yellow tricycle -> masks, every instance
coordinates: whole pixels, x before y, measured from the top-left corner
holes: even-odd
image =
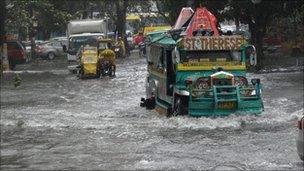
[[[92,46],[87,45],[83,47],[81,47],[82,49],[80,53],[80,64],[78,67],[78,75],[80,78],[89,77],[100,77],[99,64],[99,60],[97,48]]]
[[[113,77],[115,76],[116,68],[115,60],[116,60],[115,56],[115,52],[113,51],[112,40],[110,39],[100,39],[98,43],[98,49],[99,65],[99,69],[101,76],[108,76]]]

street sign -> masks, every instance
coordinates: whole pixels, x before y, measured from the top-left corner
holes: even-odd
[[[182,43],[182,47],[186,50],[232,50],[239,50],[242,44],[245,43],[245,40],[243,36],[216,36],[212,37],[206,36],[201,36],[199,37],[189,37],[183,38]]]

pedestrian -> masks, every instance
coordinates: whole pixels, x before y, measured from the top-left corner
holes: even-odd
[[[130,56],[130,45],[128,43],[127,37],[129,36],[125,35],[124,37],[124,41],[126,52],[126,56]]]

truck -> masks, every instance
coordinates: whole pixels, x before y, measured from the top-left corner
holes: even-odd
[[[216,18],[205,8],[199,7],[193,15],[188,13],[179,20],[178,27],[169,31],[159,31],[149,33],[147,37],[147,65],[148,72],[146,80],[146,98],[141,98],[141,106],[150,109],[155,109],[159,112],[168,116],[187,115],[196,117],[207,116],[227,116],[233,113],[248,114],[260,114],[263,110],[263,102],[261,96],[261,83],[259,78],[253,78],[250,83],[246,76],[246,65],[256,65],[256,50],[254,46],[249,44],[243,36],[235,35],[227,36],[221,35],[216,26]],[[181,12],[181,15],[185,13]]]
[[[67,31],[68,47],[65,48],[67,53],[67,58],[69,62],[77,61],[77,59],[76,55],[78,51],[81,46],[90,45],[91,45],[97,42],[97,38],[101,36],[101,37],[105,37],[107,33],[107,22],[104,20],[73,20],[75,21],[70,21],[67,26]]]

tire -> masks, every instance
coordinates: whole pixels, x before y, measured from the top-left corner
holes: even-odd
[[[85,78],[84,77],[84,72],[82,68],[80,69],[79,69],[78,73],[78,77],[81,79]]]
[[[101,70],[101,75],[104,76],[105,76],[109,73],[105,70],[107,70],[107,68],[105,64],[102,64],[101,67],[100,72]]]
[[[9,61],[9,68],[10,70],[14,70],[16,66],[15,62],[11,61]]]
[[[155,107],[156,106],[155,97],[150,97],[152,98],[146,99],[146,109],[151,110],[153,110]]]
[[[110,65],[109,69],[108,73],[109,71],[109,76],[112,77],[116,76],[115,75],[115,68],[114,70],[112,65],[111,67]]]
[[[50,51],[47,55],[47,57],[49,60],[53,60],[55,57],[55,53],[51,52]]]
[[[180,97],[176,97],[175,101],[174,99],[174,104],[172,114],[172,116],[177,116],[182,114],[182,102]]]
[[[183,98],[179,96],[176,96],[175,100],[174,101],[174,105],[172,111],[172,116],[184,115],[187,114],[187,109],[184,103],[185,103]]]

